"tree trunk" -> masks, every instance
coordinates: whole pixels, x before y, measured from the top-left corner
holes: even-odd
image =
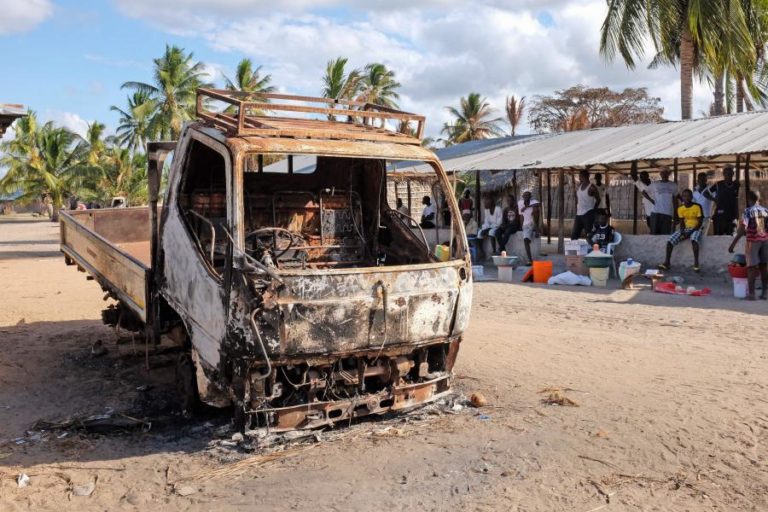
[[[686,24],[683,30],[680,49],[681,75],[681,119],[692,119],[693,70],[694,58],[694,45],[691,33]]]
[[[745,94],[743,81],[741,77],[737,77],[736,84],[736,112],[739,113],[743,112],[744,108],[744,104]]]
[[[714,107],[713,114],[716,116],[722,115],[725,113],[724,106],[724,73],[720,73],[715,77],[714,92]]]

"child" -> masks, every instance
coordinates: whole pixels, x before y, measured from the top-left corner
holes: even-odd
[[[602,252],[607,252],[607,245],[613,242],[613,237],[614,229],[608,223],[608,215],[605,209],[598,209],[597,214],[597,221],[588,235],[587,240],[590,246],[597,244]]]

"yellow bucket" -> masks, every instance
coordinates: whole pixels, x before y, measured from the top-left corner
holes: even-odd
[[[450,258],[450,248],[445,245],[436,245],[434,253],[436,258],[442,262],[447,262]]]

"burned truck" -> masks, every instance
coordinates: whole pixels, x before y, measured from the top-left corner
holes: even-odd
[[[450,392],[453,367],[469,317],[472,297],[471,265],[463,225],[459,220],[439,229],[421,229],[418,220],[394,206],[387,186],[402,161],[428,167],[453,219],[460,219],[452,185],[434,153],[420,146],[424,117],[364,102],[270,94],[254,97],[231,91],[200,89],[197,100],[197,119],[184,127],[177,142],[148,143],[149,207],[63,212],[60,218],[61,246],[66,262],[88,273],[114,302],[103,313],[104,322],[142,333],[148,345],[170,343],[180,352],[177,373],[185,410],[191,412],[198,401],[218,407],[232,407],[239,428],[268,427],[275,431],[312,428],[363,416],[404,410],[436,400]]]

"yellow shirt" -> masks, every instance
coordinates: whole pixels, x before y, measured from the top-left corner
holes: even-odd
[[[704,216],[700,205],[696,203],[692,203],[691,207],[687,207],[682,203],[678,208],[678,217],[683,220],[684,226],[687,229],[692,229],[698,227],[699,218]]]

